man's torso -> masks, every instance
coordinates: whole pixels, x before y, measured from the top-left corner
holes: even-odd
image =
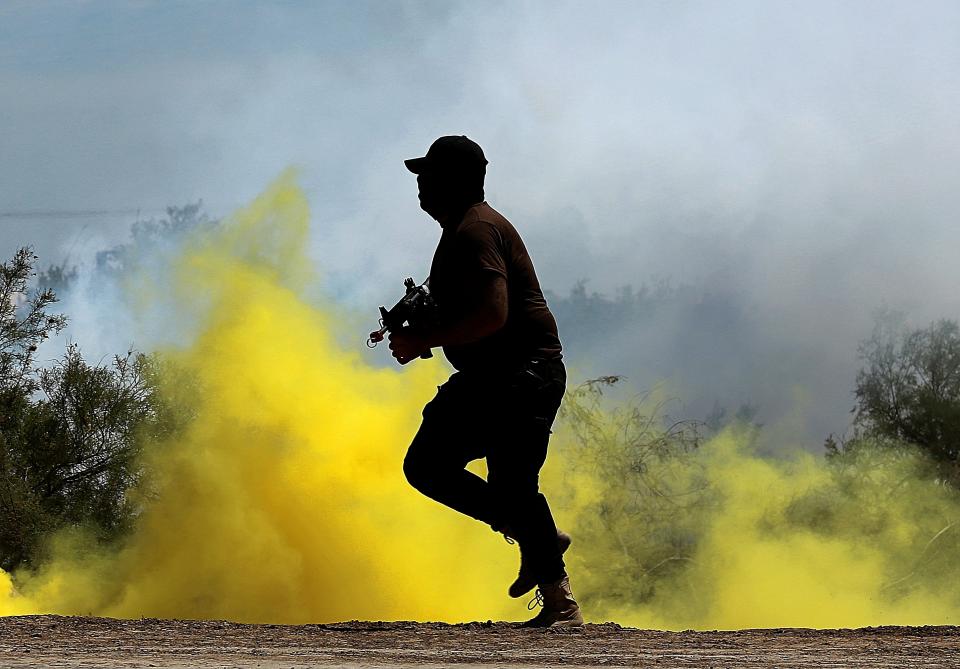
[[[430,276],[430,288],[442,314],[455,318],[462,315],[470,306],[468,302],[469,286],[484,273],[496,273],[507,279],[508,308],[506,325],[491,335],[465,345],[443,347],[444,354],[457,370],[494,370],[514,368],[531,359],[559,359],[562,353],[556,322],[546,303],[531,260],[519,235],[511,223],[484,202],[469,208],[459,223],[445,226],[433,259]]]

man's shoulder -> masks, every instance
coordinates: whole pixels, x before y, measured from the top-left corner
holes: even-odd
[[[457,230],[458,234],[475,234],[482,230],[496,229],[501,232],[514,229],[512,224],[500,213],[484,201],[470,207],[465,214],[462,221]]]

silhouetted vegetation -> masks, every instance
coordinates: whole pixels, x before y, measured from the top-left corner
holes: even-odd
[[[571,529],[589,556],[602,556],[603,570],[585,570],[577,583],[587,603],[611,605],[626,602],[645,602],[654,595],[657,585],[685,569],[695,552],[704,506],[710,503],[709,490],[696,451],[702,442],[704,425],[696,421],[664,421],[664,403],[654,402],[648,394],[626,405],[612,406],[604,403],[604,391],[620,380],[614,375],[588,381],[568,391],[558,416],[573,438],[563,443],[564,485],[560,489],[569,496],[561,506],[577,509],[581,524]]]
[[[581,364],[585,358],[598,368],[598,372],[627,375],[635,387],[650,387],[662,380],[684,375],[705,395],[697,398],[700,408],[697,412],[709,428],[716,431],[726,425],[745,421],[752,423],[757,419],[760,407],[752,402],[729,402],[729,393],[735,380],[750,374],[777,373],[784,363],[780,351],[771,351],[757,339],[757,329],[742,300],[735,295],[699,290],[689,285],[676,285],[665,279],[656,278],[638,287],[623,286],[611,296],[588,290],[588,281],[577,281],[566,296],[546,291],[549,305],[557,320],[566,356]],[[749,360],[749,367],[740,363]]]
[[[166,217],[133,222],[130,229],[131,238],[128,242],[122,243],[96,253],[93,271],[103,281],[129,273],[141,259],[149,257],[175,243],[185,235],[199,228],[217,225],[219,221],[209,218],[202,208],[202,201],[181,206],[166,207]],[[47,270],[40,272],[37,281],[39,290],[50,290],[59,295],[70,289],[78,277],[78,269],[67,260],[62,265],[50,265]]]
[[[872,336],[861,343],[860,356],[864,366],[858,374],[855,393],[857,402],[854,412],[854,432],[852,438],[842,442],[829,438],[826,444],[829,456],[864,448],[864,443],[886,443],[888,448],[895,448],[898,443],[918,446],[937,464],[939,477],[955,485],[960,485],[960,326],[953,320],[939,320],[923,328],[909,328],[899,313],[885,312],[878,316]]]
[[[85,526],[96,541],[107,542],[121,537],[132,525],[149,486],[143,485],[142,446],[148,438],[170,436],[190,420],[189,402],[170,402],[160,390],[161,380],[177,374],[158,357],[130,351],[114,357],[109,363],[88,364],[77,345],[68,344],[60,360],[40,368],[34,358],[40,344],[62,331],[68,322],[64,315],[51,312],[59,291],[67,291],[78,275],[74,267],[52,266],[37,278],[35,288],[31,286],[37,257],[26,247],[1,266],[0,283],[0,568],[7,570],[42,560],[45,538],[59,528]],[[166,220],[139,222],[132,227],[132,241],[97,254],[95,272],[103,281],[130,271],[140,260],[198,226],[214,224],[201,212],[199,204],[168,208]],[[181,383],[176,392],[188,392],[191,383]],[[129,493],[135,487],[141,497],[134,499]]]
[[[62,358],[50,367],[36,369],[34,357],[40,343],[60,331],[66,324],[65,316],[49,311],[57,298],[49,288],[30,293],[28,286],[35,257],[29,249],[20,250],[11,262],[3,264],[0,279],[0,448],[0,568],[9,569],[36,557],[45,535],[60,526],[85,524],[91,527],[100,539],[118,537],[131,523],[135,513],[124,493],[138,480],[138,433],[158,419],[157,385],[151,358],[131,352],[115,358],[111,365],[89,365],[74,345],[68,346]]]
[[[68,290],[78,277],[75,267],[52,266],[30,287],[35,256],[26,248],[3,266],[0,287],[0,568],[9,569],[43,559],[45,538],[58,528],[85,526],[98,541],[114,541],[134,524],[144,497],[131,498],[132,488],[148,495],[141,449],[152,438],[170,436],[190,421],[189,401],[170,402],[160,383],[178,374],[159,358],[129,351],[104,364],[87,363],[77,346],[67,345],[60,359],[40,369],[34,357],[39,345],[63,330],[67,318],[52,311],[59,291]],[[603,483],[603,493],[580,499],[593,523],[577,529],[578,540],[622,562],[609,567],[623,574],[624,592],[604,592],[610,600],[641,601],[651,596],[658,582],[680,573],[694,552],[704,505],[714,503],[696,452],[703,439],[724,429],[735,429],[748,441],[761,430],[756,406],[748,403],[731,410],[717,402],[702,421],[674,420],[648,395],[612,411],[602,403],[604,390],[619,380],[610,375],[570,389],[560,415],[573,436],[565,457],[573,477],[579,472]],[[813,528],[828,524],[864,501],[865,490],[880,497],[889,493],[889,475],[881,476],[882,484],[867,486],[872,472],[891,472],[909,462],[913,472],[924,466],[912,444],[923,448],[933,463],[927,475],[957,484],[960,453],[960,329],[954,321],[939,321],[923,329],[911,329],[887,313],[859,350],[864,366],[857,379],[853,437],[843,441],[828,439],[827,454],[838,480],[830,495],[809,494],[789,507],[791,522]],[[719,327],[752,354],[748,313],[731,298],[658,281],[635,290],[627,286],[611,298],[587,290],[586,282],[578,282],[567,296],[548,296],[566,343],[573,347],[596,345],[615,334],[643,341],[644,332],[655,332],[654,324],[668,317],[678,324],[670,342],[700,365],[711,364],[712,338]],[[214,225],[198,204],[169,208],[167,219],[135,223],[130,241],[97,254],[94,271],[99,280],[116,280],[199,226]],[[164,385],[189,393],[190,382]],[[632,529],[641,517],[647,529],[640,533]]]

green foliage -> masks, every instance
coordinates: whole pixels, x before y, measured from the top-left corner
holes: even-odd
[[[191,401],[183,397],[193,392],[193,381],[159,358],[130,351],[107,364],[88,364],[75,344],[68,346],[62,358],[51,366],[38,370],[34,357],[39,345],[66,327],[66,316],[50,313],[57,291],[68,291],[77,278],[76,268],[55,265],[39,275],[36,290],[30,290],[36,256],[26,247],[0,267],[0,567],[6,570],[26,564],[34,564],[43,559],[44,539],[57,529],[84,526],[95,540],[109,541],[122,536],[136,519],[139,507],[151,490],[140,455],[144,440],[169,438],[191,420]],[[94,272],[102,282],[125,275],[141,262],[153,258],[198,227],[216,225],[202,211],[200,202],[180,207],[168,207],[166,219],[139,221],[131,227],[132,240],[98,253]],[[161,378],[171,380],[160,392]],[[136,500],[129,492],[137,489]]]
[[[887,525],[886,515],[891,507],[890,499],[912,497],[910,490],[927,490],[936,475],[936,467],[932,460],[915,446],[887,438],[862,436],[841,445],[829,446],[826,454],[831,476],[830,485],[822,490],[814,489],[794,501],[788,508],[788,518],[797,526],[821,533],[837,533],[848,527],[857,527],[868,536],[872,527],[880,529]]]
[[[953,320],[939,320],[924,328],[913,329],[906,327],[900,314],[886,313],[879,316],[872,336],[861,344],[860,355],[865,364],[858,375],[856,389],[855,426],[857,430],[851,444],[846,444],[841,448],[849,448],[864,437],[915,444],[920,447],[939,465],[940,475],[955,484],[960,484],[960,326]]]
[[[7,409],[0,416],[13,409],[22,393],[28,395],[36,390],[38,381],[31,373],[35,353],[40,343],[61,330],[66,324],[66,319],[63,315],[47,313],[48,308],[57,300],[52,290],[42,290],[31,296],[28,292],[28,285],[33,274],[32,267],[36,257],[28,246],[19,250],[10,262],[0,264],[0,409]]]
[[[44,537],[51,531],[66,526],[87,525],[98,539],[107,540],[123,535],[133,521],[137,510],[125,494],[142,476],[138,462],[142,437],[174,430],[180,417],[159,394],[159,361],[133,352],[115,358],[111,365],[88,365],[75,345],[69,346],[59,361],[43,370],[34,368],[34,354],[39,343],[61,330],[67,324],[64,316],[47,312],[57,298],[48,287],[31,294],[27,292],[35,256],[27,249],[21,249],[10,263],[3,264],[0,279],[0,442],[0,568],[8,570],[41,557]]]
[[[575,507],[577,524],[572,530],[580,546],[587,546],[590,557],[603,556],[602,565],[593,560],[579,569],[578,587],[586,604],[605,608],[647,601],[656,595],[657,585],[683,569],[694,553],[704,505],[711,503],[703,472],[695,454],[702,440],[700,423],[689,421],[670,422],[663,419],[663,404],[652,404],[648,394],[629,406],[609,407],[604,401],[604,390],[620,379],[611,375],[586,382],[568,392],[559,417],[574,439],[562,443],[565,466],[571,473],[564,488],[579,497],[563,504]]]
[[[719,599],[731,595],[720,586],[737,570],[736,561],[757,551],[788,552],[799,547],[817,546],[836,553],[836,570],[856,570],[859,551],[873,557],[876,578],[859,593],[892,604],[923,592],[940,592],[958,576],[955,556],[960,547],[960,492],[936,481],[937,465],[922,449],[899,440],[865,436],[842,445],[834,444],[825,461],[803,457],[775,459],[759,454],[759,430],[749,411],[721,429],[715,440],[703,440],[704,424],[663,420],[663,405],[648,395],[629,403],[608,402],[604,392],[618,377],[607,377],[585,383],[569,392],[560,413],[566,437],[551,446],[562,450],[563,483],[550,482],[551,492],[568,514],[558,520],[574,535],[576,548],[568,556],[580,602],[598,615],[613,617],[643,609],[689,624],[699,624]],[[777,580],[807,569],[807,557],[788,565],[762,565],[763,576]]]
[[[786,509],[786,519],[791,526],[829,536],[844,536],[855,538],[862,545],[880,545],[888,552],[895,570],[879,591],[886,597],[896,598],[918,587],[936,591],[957,580],[956,556],[960,545],[956,511],[960,506],[958,491],[941,477],[941,465],[924,449],[896,438],[862,433],[841,444],[828,439],[827,460],[831,477],[827,484],[809,490],[793,499]]]

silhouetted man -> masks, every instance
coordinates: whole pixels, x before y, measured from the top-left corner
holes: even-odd
[[[521,571],[508,593],[518,598],[538,586],[537,598],[544,608],[527,626],[582,625],[580,610],[571,592],[562,556],[571,539],[557,529],[546,500],[538,486],[539,471],[545,460],[551,427],[565,391],[566,376],[556,322],[545,301],[531,260],[515,227],[484,201],[483,186],[487,162],[479,145],[462,135],[436,139],[425,156],[404,161],[408,169],[416,174],[421,208],[440,224],[442,232],[431,266],[429,285],[439,313],[437,325],[422,329],[404,328],[389,336],[392,354],[403,365],[433,347],[441,347],[456,371],[424,408],[422,424],[405,457],[404,472],[410,483],[425,495],[486,524],[521,546]],[[468,462],[486,457],[488,474],[486,481],[464,469]]]

